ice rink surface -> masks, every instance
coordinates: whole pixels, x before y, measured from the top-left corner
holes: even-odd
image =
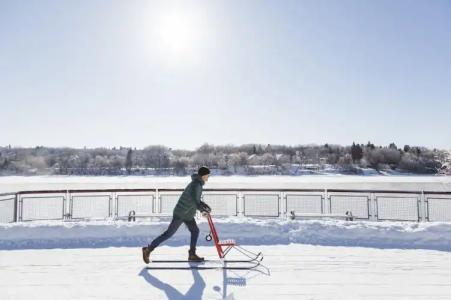
[[[333,247],[290,244],[289,245],[249,246],[250,250],[264,252],[264,267],[252,271],[212,270],[148,270],[141,259],[140,249],[128,247],[114,248],[58,249],[0,251],[0,299],[198,299],[379,299],[451,299],[451,253],[445,251],[423,250],[383,249],[352,247]],[[162,246],[153,253],[153,259],[186,259],[188,247],[174,247]],[[216,259],[214,247],[198,247],[198,253],[210,259]]]

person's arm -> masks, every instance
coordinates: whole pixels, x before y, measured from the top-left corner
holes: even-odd
[[[193,188],[193,197],[196,203],[196,205],[197,209],[203,213],[206,212],[206,213],[210,213],[211,212],[211,208],[205,202],[201,201],[201,199],[202,189],[200,185],[195,185]]]

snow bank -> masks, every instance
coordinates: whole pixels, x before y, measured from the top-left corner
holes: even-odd
[[[221,239],[234,239],[241,245],[268,245],[296,243],[329,246],[341,246],[412,249],[430,249],[451,252],[451,223],[372,222],[349,222],[338,220],[300,220],[293,221],[228,218],[215,220],[216,226]],[[169,221],[140,222],[108,221],[99,222],[75,222],[71,223],[51,222],[41,222],[10,224],[0,225],[0,249],[37,249],[60,248],[81,248],[118,247],[136,247],[144,245],[167,228]],[[181,228],[165,245],[177,246],[189,244],[189,233],[186,228]],[[199,222],[201,233],[199,239],[199,245],[211,245],[211,242],[206,242],[204,238],[209,231],[208,224],[203,220]]]

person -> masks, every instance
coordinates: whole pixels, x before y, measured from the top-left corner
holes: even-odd
[[[143,261],[147,264],[150,262],[150,253],[163,242],[170,238],[184,222],[191,234],[190,248],[189,251],[188,260],[199,262],[204,261],[204,257],[199,257],[196,253],[196,246],[199,233],[199,229],[194,218],[196,210],[200,210],[204,216],[211,212],[211,208],[205,203],[201,199],[204,184],[208,181],[209,177],[210,171],[207,167],[203,166],[199,168],[197,173],[191,175],[191,181],[184,190],[177,203],[173,211],[173,217],[166,231],[156,238],[147,246],[142,248]]]

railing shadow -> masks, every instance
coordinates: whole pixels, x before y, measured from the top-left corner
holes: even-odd
[[[258,268],[246,270],[229,270],[224,268],[222,274],[223,272],[223,278],[222,289],[218,286],[214,286],[213,290],[220,294],[222,300],[234,300],[234,295],[232,291],[232,293],[228,293],[229,286],[240,286],[242,287],[247,286],[248,279],[249,280],[262,275],[270,276],[270,269],[263,265],[261,263]],[[232,276],[229,275],[231,272]],[[224,264],[227,266],[227,263]]]

